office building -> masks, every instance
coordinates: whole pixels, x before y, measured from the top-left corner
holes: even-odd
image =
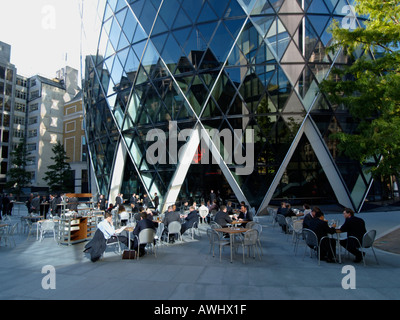
[[[139,0],[135,1],[110,0],[99,2],[97,13],[100,17],[97,52],[85,52],[85,65],[84,102],[86,110],[86,126],[91,164],[96,183],[92,191],[108,195],[111,202],[117,193],[130,194],[134,192],[152,196],[156,191],[162,198],[163,206],[185,199],[207,200],[210,190],[219,191],[222,198],[244,201],[261,213],[272,202],[289,199],[293,202],[336,203],[359,210],[364,202],[372,181],[371,177],[360,164],[338,153],[336,142],[330,136],[336,132],[352,132],[356,124],[346,108],[332,104],[326,96],[319,91],[319,84],[333,68],[350,62],[340,49],[334,53],[326,49],[333,41],[328,29],[333,19],[347,23],[350,18],[358,26],[363,22],[360,18],[350,17],[345,9],[352,4],[344,0],[208,0],[200,1],[178,0],[152,1]],[[240,144],[233,146],[222,138],[218,146],[211,135],[201,135],[203,131],[212,129],[236,136],[241,132],[251,132],[240,137]],[[155,162],[148,157],[157,140],[154,135],[158,133],[167,151]],[[246,174],[237,173],[244,168],[241,157],[251,153],[255,156]],[[188,134],[180,139],[179,133]],[[182,159],[194,159],[190,163]]]

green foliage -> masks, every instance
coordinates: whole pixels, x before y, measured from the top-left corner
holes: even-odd
[[[72,191],[74,184],[73,177],[73,173],[69,164],[66,160],[70,159],[66,155],[63,145],[59,142],[53,146],[52,150],[55,156],[50,158],[54,160],[54,164],[47,167],[50,170],[46,172],[44,180],[48,183],[51,192],[57,192]]]
[[[11,166],[7,172],[7,180],[6,187],[13,190],[11,191],[19,196],[22,188],[28,186],[30,182],[31,178],[31,174],[25,170],[26,164],[26,158],[27,156],[26,145],[22,142],[15,146],[14,150],[11,154]]]
[[[321,89],[329,98],[332,103],[344,105],[359,122],[357,131],[349,134],[340,133],[333,136],[340,141],[339,149],[348,156],[359,161],[364,164],[373,159],[380,160],[379,164],[372,167],[371,172],[376,177],[397,174],[400,170],[400,36],[400,5],[398,1],[358,0],[356,4],[356,12],[360,15],[368,16],[369,20],[365,24],[365,28],[358,28],[354,30],[343,29],[338,22],[334,22],[331,27],[331,31],[336,42],[330,49],[336,51],[340,48],[353,57],[354,63],[341,69],[334,69],[330,78],[322,83]]]

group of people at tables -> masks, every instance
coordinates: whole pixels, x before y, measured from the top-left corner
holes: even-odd
[[[340,245],[350,252],[355,257],[354,262],[357,263],[361,262],[363,253],[359,249],[359,243],[362,243],[362,238],[366,232],[365,221],[357,216],[356,218],[354,211],[349,208],[344,208],[343,214],[345,221],[340,227],[333,223],[330,225],[325,218],[324,214],[319,207],[313,207],[312,210],[308,204],[303,205],[304,211],[296,213],[291,209],[290,204],[285,203],[281,203],[281,207],[278,209],[277,214],[281,214],[287,217],[292,217],[296,216],[303,220],[303,228],[309,229],[315,233],[318,239],[318,242],[329,234],[332,235],[338,233],[347,233],[347,238],[339,241]],[[320,247],[321,259],[330,262],[336,262],[336,240],[330,236],[322,240]],[[286,226],[282,226],[285,232]],[[357,240],[351,237],[357,238],[359,242]]]
[[[105,211],[105,219],[98,224],[98,228],[93,239],[85,247],[84,253],[90,253],[92,262],[97,261],[101,256],[105,250],[106,244],[110,244],[118,241],[128,247],[134,249],[139,256],[143,256],[146,253],[144,244],[139,246],[137,238],[142,230],[149,228],[156,230],[160,221],[164,224],[164,231],[162,236],[170,243],[175,243],[175,234],[170,234],[167,240],[168,231],[168,227],[171,222],[177,221],[181,223],[181,228],[180,233],[183,234],[189,229],[193,227],[194,223],[199,221],[199,211],[205,206],[203,202],[198,209],[195,203],[191,206],[184,206],[185,212],[177,211],[176,205],[169,206],[162,219],[154,219],[155,212],[150,209],[146,209],[142,207],[139,208],[139,212],[135,214],[136,225],[133,231],[134,236],[129,244],[129,238],[121,233],[124,229],[123,227],[119,229],[115,229],[113,218],[113,214],[109,211]],[[235,220],[244,224],[252,220],[252,216],[248,211],[246,205],[242,204],[240,211],[238,215],[233,215],[233,210],[228,211],[232,207],[221,206],[215,216],[215,220],[221,227],[225,227],[230,224]],[[126,225],[129,215],[123,204],[118,206],[117,215],[118,213],[122,226]],[[210,221],[210,212],[205,221]]]

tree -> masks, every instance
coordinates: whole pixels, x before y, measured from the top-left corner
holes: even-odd
[[[53,146],[52,150],[55,156],[50,158],[55,161],[53,165],[48,166],[49,171],[46,171],[44,180],[48,183],[51,192],[55,192],[72,191],[74,187],[73,173],[71,169],[70,164],[65,161],[69,159],[65,153],[64,146],[58,141],[57,144]]]
[[[28,154],[26,149],[26,145],[22,142],[15,146],[14,152],[11,152],[11,166],[7,172],[6,177],[7,175],[7,180],[6,187],[12,190],[12,192],[16,194],[18,199],[22,191],[22,188],[26,187],[31,181],[31,173],[27,172],[25,168],[26,168],[26,159]]]
[[[321,89],[328,97],[332,103],[345,106],[358,122],[357,132],[340,133],[333,136],[339,140],[339,149],[349,157],[356,160],[363,164],[375,159],[370,171],[374,177],[386,177],[397,174],[400,170],[400,27],[400,5],[398,1],[373,0],[357,0],[355,9],[359,16],[367,16],[369,20],[365,22],[365,28],[358,27],[354,30],[344,29],[336,20],[331,28],[333,37],[336,41],[330,50],[337,50],[341,48],[354,59],[354,63],[343,68],[333,70],[330,78],[322,83]]]

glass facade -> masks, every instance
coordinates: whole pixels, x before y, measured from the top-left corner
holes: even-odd
[[[87,135],[91,161],[99,193],[113,196],[116,192],[160,195],[163,205],[192,197],[196,200],[207,199],[210,189],[219,190],[224,199],[234,198],[246,202],[261,212],[272,201],[289,198],[304,201],[336,202],[359,211],[372,180],[360,165],[340,155],[330,135],[336,132],[352,132],[356,125],[345,108],[332,104],[326,96],[319,92],[318,84],[329,74],[333,66],[350,63],[341,51],[331,52],[326,50],[333,40],[327,29],[333,20],[362,23],[361,19],[348,16],[350,3],[345,0],[138,0],[106,0],[98,2],[97,11],[99,15],[97,52],[86,55],[84,80]],[[240,175],[237,170],[243,165],[236,159],[205,164],[201,160],[209,151],[193,138],[198,129],[213,129],[234,134],[239,130],[253,129],[254,136],[243,136],[240,145],[234,145],[245,155],[250,142],[254,149],[254,166],[250,174]],[[148,134],[154,133],[156,128],[165,134],[167,161],[151,162],[146,156],[154,141],[149,141]],[[178,134],[187,129],[196,129],[184,140],[175,142],[171,136],[171,126],[175,126]],[[173,146],[194,161],[189,166],[173,159]],[[226,159],[227,141],[214,150],[210,158]],[[196,145],[187,148],[190,140]],[[209,142],[212,137],[201,137]]]

